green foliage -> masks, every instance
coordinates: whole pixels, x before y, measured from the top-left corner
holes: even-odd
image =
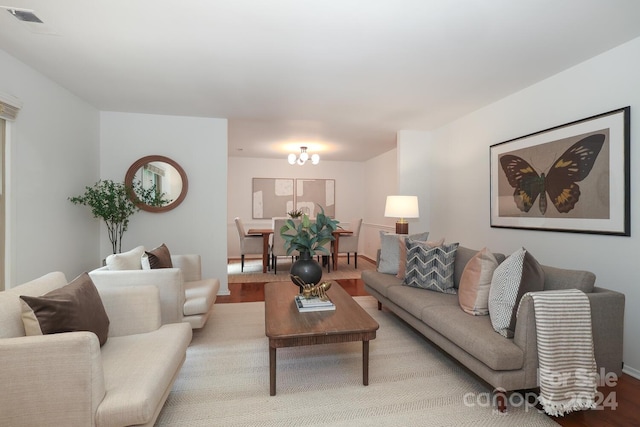
[[[79,205],[90,206],[94,218],[99,218],[105,221],[108,231],[109,238],[112,244],[113,253],[121,252],[121,247],[122,237],[128,226],[129,221],[129,217],[139,210],[129,196],[129,191],[124,183],[116,183],[110,180],[100,180],[91,187],[85,187],[85,191],[82,195],[68,198],[74,204]]]
[[[146,204],[148,206],[161,207],[169,204],[174,200],[166,198],[166,193],[158,191],[155,184],[149,188],[144,188],[141,182],[134,182],[133,187],[134,190],[132,194],[133,194],[137,202]]]
[[[303,252],[309,252],[312,257],[318,252],[329,254],[329,251],[322,246],[334,239],[332,232],[338,228],[338,221],[332,219],[324,214],[324,208],[320,206],[321,211],[317,216],[315,222],[312,223],[308,216],[305,213],[297,226],[292,219],[287,220],[284,226],[282,226],[279,232],[285,241],[285,247],[287,250],[287,255],[291,255],[294,251]]]

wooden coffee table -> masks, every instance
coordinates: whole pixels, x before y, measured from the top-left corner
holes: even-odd
[[[376,331],[379,327],[378,323],[336,282],[332,282],[332,286],[327,293],[331,300],[336,306],[336,311],[298,312],[293,298],[300,290],[290,281],[287,282],[274,282],[265,284],[265,331],[269,341],[270,389],[270,396],[276,395],[276,348],[321,344],[363,341],[363,385],[368,385],[369,341],[376,338]]]

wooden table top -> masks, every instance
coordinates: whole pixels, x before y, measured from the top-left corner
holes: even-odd
[[[374,339],[379,325],[337,282],[333,282],[327,294],[336,307],[334,311],[299,312],[295,304],[294,298],[299,292],[299,288],[290,282],[273,282],[265,284],[265,331],[270,340],[270,345],[279,347],[320,343],[356,341]],[[317,342],[313,342],[313,337],[320,338]]]

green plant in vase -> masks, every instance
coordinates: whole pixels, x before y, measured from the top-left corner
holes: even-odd
[[[333,219],[325,215],[323,206],[319,206],[321,211],[313,222],[308,215],[304,214],[297,224],[291,219],[287,220],[279,231],[281,236],[285,241],[284,245],[288,256],[297,251],[301,257],[292,265],[291,272],[291,277],[293,282],[300,287],[302,292],[304,285],[315,285],[320,282],[322,275],[322,267],[312,257],[319,253],[330,256],[330,252],[323,246],[334,240],[333,233],[338,227],[339,221]]]

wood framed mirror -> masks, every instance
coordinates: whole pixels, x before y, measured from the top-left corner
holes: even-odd
[[[130,166],[125,177],[125,184],[131,191],[130,195],[135,204],[142,210],[150,212],[165,212],[176,208],[185,199],[188,189],[188,181],[186,173],[178,163],[167,157],[159,155],[151,155],[139,159]]]

